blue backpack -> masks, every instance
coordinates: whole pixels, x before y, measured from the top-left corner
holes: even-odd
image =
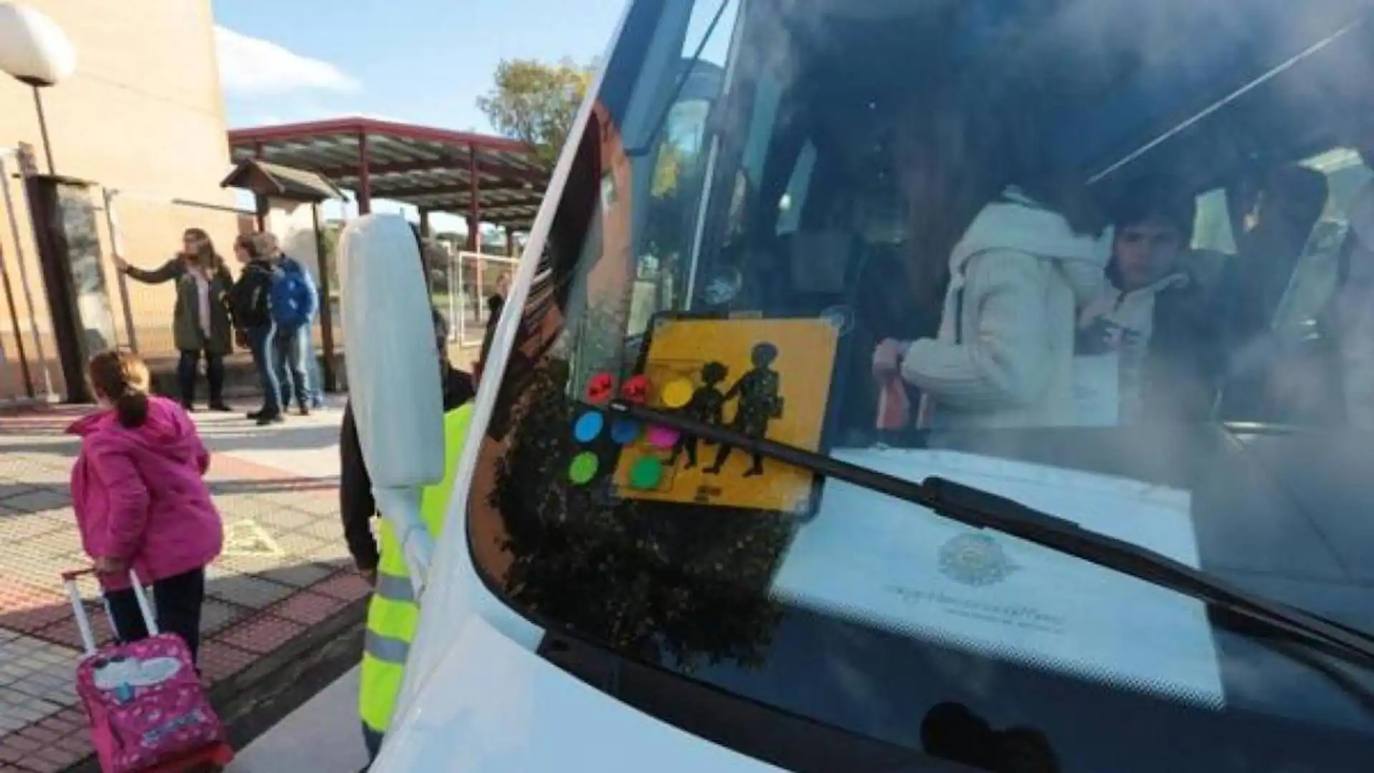
[[[273,279],[270,291],[270,301],[272,318],[279,328],[291,330],[309,324],[315,315],[318,302],[316,290],[313,281],[300,263],[288,257],[283,257],[277,270],[273,272]]]

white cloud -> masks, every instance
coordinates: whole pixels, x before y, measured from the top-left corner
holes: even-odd
[[[329,62],[300,55],[270,41],[245,35],[216,24],[214,29],[222,88],[228,93],[252,96],[274,95],[297,91],[309,90],[343,92],[357,92],[361,87],[358,82]]]

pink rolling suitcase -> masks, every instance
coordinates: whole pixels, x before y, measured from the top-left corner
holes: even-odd
[[[76,621],[86,652],[76,670],[76,690],[88,714],[93,745],[104,773],[181,769],[182,765],[211,761],[226,765],[231,756],[220,721],[206,698],[185,643],[176,634],[160,634],[140,582],[134,572],[129,572],[138,603],[150,637],[130,644],[110,644],[98,650],[74,579],[91,570],[63,573],[64,583],[76,614]]]

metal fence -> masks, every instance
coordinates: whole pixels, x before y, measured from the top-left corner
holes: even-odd
[[[509,290],[509,284],[518,262],[517,258],[462,251],[451,251],[443,243],[429,245],[431,270],[430,285],[435,306],[448,322],[450,344],[463,349],[474,349],[480,347],[496,297],[503,300]]]

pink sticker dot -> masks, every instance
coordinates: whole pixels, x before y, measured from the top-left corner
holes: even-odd
[[[677,430],[669,427],[658,425],[651,425],[647,432],[647,439],[650,445],[656,448],[663,449],[670,449],[674,447],[679,440],[680,434]]]

